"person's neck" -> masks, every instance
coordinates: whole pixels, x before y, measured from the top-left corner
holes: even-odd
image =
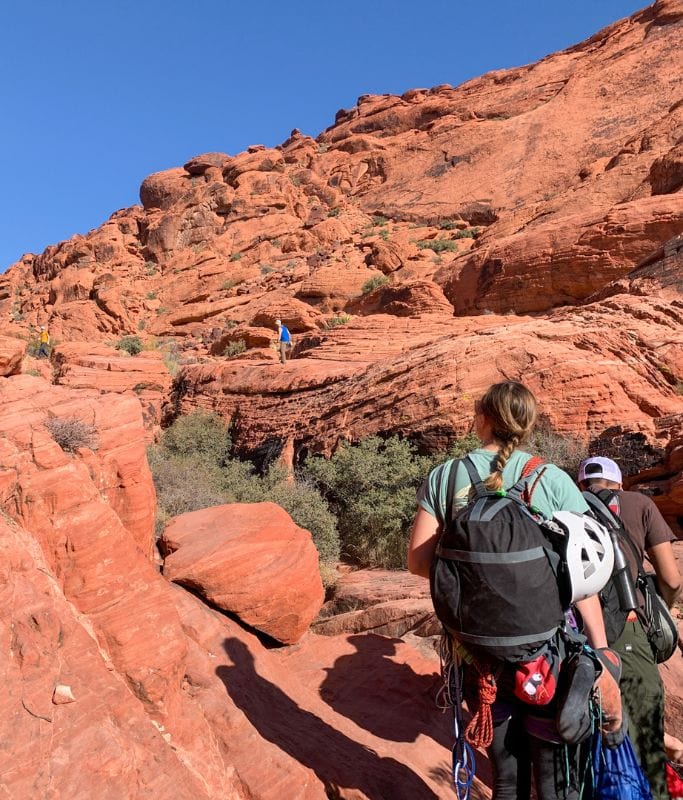
[[[491,438],[481,442],[481,449],[492,452],[496,452],[502,447],[502,443],[495,439]]]

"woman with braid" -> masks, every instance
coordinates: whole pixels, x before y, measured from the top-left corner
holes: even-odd
[[[530,793],[532,771],[539,800],[578,798],[580,786],[577,749],[563,744],[555,729],[554,718],[557,710],[553,701],[547,706],[531,706],[516,699],[513,692],[512,666],[502,668],[497,680],[497,697],[492,706],[493,740],[487,751],[494,771],[493,800],[528,800]],[[518,448],[532,431],[536,420],[536,399],[522,383],[507,381],[491,386],[475,405],[475,431],[482,445],[468,454],[488,490],[499,491],[513,487],[520,479],[531,456]],[[467,470],[460,460],[452,459],[433,469],[418,492],[418,510],[414,521],[408,553],[408,567],[411,572],[428,578],[444,520],[448,480],[451,470],[456,470],[454,512],[466,506],[472,486]],[[547,464],[533,491],[533,504],[545,518],[551,518],[554,511],[567,510],[585,513],[589,508],[570,477],[555,465]],[[596,595],[576,603],[583,620],[584,632],[593,648],[601,648],[607,645],[600,603]],[[477,711],[476,671],[465,664],[463,688],[470,711]]]

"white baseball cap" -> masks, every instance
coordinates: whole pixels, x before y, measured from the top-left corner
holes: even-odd
[[[281,320],[280,319],[276,319],[275,322],[276,325],[281,326],[282,324]]]
[[[578,480],[583,481],[592,478],[600,478],[618,483],[622,483],[622,474],[620,468],[613,460],[606,457],[595,456],[585,459],[581,464],[579,469]]]

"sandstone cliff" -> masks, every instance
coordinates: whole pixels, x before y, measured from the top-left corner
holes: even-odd
[[[346,580],[349,603],[300,638],[322,599],[319,579],[305,570],[278,576],[269,605],[257,592],[243,597],[244,564],[230,563],[229,548],[242,525],[254,538],[316,559],[305,533],[270,509],[211,511],[211,535],[186,536],[182,517],[168,533],[169,574],[159,575],[153,549],[154,489],[143,449],[164,421],[197,407],[215,410],[233,422],[235,445],[245,454],[282,451],[290,461],[375,433],[399,433],[434,451],[468,428],[477,393],[500,377],[523,379],[539,395],[544,419],[553,429],[582,437],[589,449],[619,456],[628,481],[650,493],[678,532],[683,514],[681,435],[683,423],[683,112],[675,53],[683,27],[682,0],[659,0],[654,5],[539,63],[486,75],[458,87],[417,88],[399,96],[362,97],[315,140],[296,131],[276,149],[256,145],[239,154],[208,153],[144,180],[139,205],[118,211],[98,229],[24,257],[0,277],[0,533],[5,689],[0,727],[2,785],[15,797],[122,798],[439,798],[448,793],[449,721],[434,715],[435,663],[421,642],[434,631],[423,589],[375,575]],[[53,419],[74,419],[92,434],[88,441],[65,451],[50,432]],[[295,337],[294,359],[281,367],[272,348],[275,318],[283,318]],[[49,363],[24,353],[39,324],[48,324],[56,344]],[[679,668],[666,665],[670,723],[680,737]],[[276,650],[231,616],[235,613],[293,646]],[[146,351],[130,357],[114,347],[122,335],[139,336]],[[230,536],[216,536],[215,515],[234,515]],[[302,608],[295,616],[280,613],[288,590]],[[215,557],[235,579],[227,583],[210,568]]]

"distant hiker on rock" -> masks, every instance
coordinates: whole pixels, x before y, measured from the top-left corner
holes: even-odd
[[[642,767],[647,775],[654,800],[668,800],[665,776],[666,756],[664,746],[664,705],[663,688],[656,661],[648,640],[644,596],[637,590],[628,605],[603,599],[605,620],[609,644],[622,656],[621,692],[629,717],[629,735]],[[653,501],[639,492],[622,491],[622,471],[613,460],[605,457],[591,457],[581,463],[578,478],[579,484],[584,493],[599,519],[609,525],[611,514],[616,522],[613,526],[618,533],[630,573],[628,577],[632,589],[638,589],[638,572],[643,572],[643,559],[646,552],[654,570],[659,592],[669,607],[673,606],[681,587],[681,579],[672,545],[675,537]]]
[[[292,345],[291,335],[288,329],[282,322],[280,319],[276,319],[275,324],[278,330],[278,347],[281,364],[286,363],[288,353],[291,349]]]
[[[49,356],[48,348],[50,343],[50,338],[48,330],[45,326],[40,326],[40,333],[39,337],[40,345],[38,353],[39,358],[43,357],[48,358]]]
[[[430,580],[434,609],[446,628],[442,652],[449,704],[453,706],[456,736],[453,770],[457,786],[467,785],[473,776],[473,748],[485,747],[493,767],[493,800],[517,800],[530,797],[532,775],[538,800],[578,800],[583,787],[583,764],[591,731],[590,698],[595,684],[602,696],[602,733],[605,738],[623,736],[617,656],[608,648],[598,594],[613,571],[607,530],[587,514],[589,507],[571,478],[559,468],[518,449],[533,430],[537,416],[535,396],[521,383],[508,381],[492,385],[474,405],[475,431],[482,444],[462,459],[451,459],[432,470],[417,494],[418,506],[408,549],[408,569]],[[563,592],[550,564],[549,543],[540,522],[551,519],[562,540],[576,543],[563,557],[571,591]],[[465,729],[460,709],[463,697],[473,717]],[[569,609],[570,605],[582,617],[583,638]],[[566,688],[556,692],[559,672]]]

